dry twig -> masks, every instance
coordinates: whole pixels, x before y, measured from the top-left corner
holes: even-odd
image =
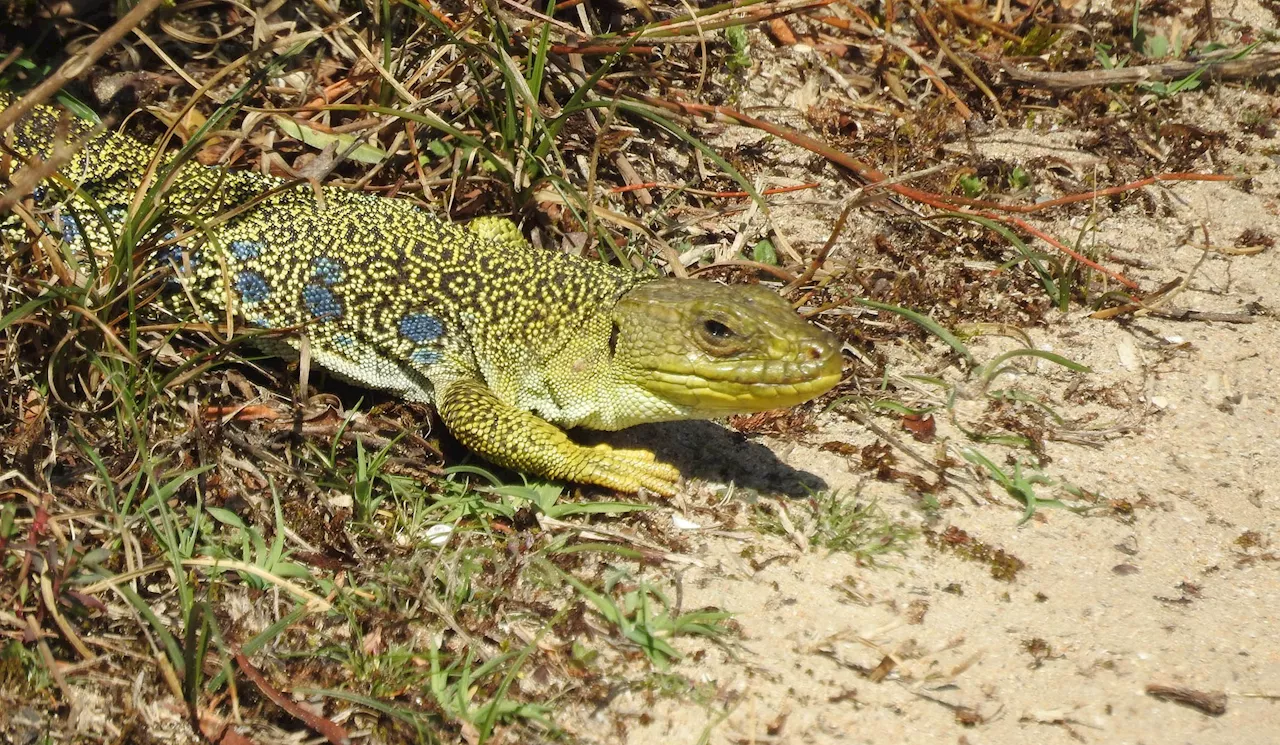
[[[1065,72],[1031,71],[1002,60],[994,61],[1015,82],[1056,92],[1065,92],[1084,88],[1180,80],[1201,71],[1203,80],[1220,81],[1253,78],[1280,68],[1280,52],[1258,54],[1240,59],[1228,59],[1197,62],[1175,62],[1111,69],[1099,69]]]

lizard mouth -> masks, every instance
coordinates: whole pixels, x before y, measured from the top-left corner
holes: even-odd
[[[842,376],[842,362],[837,346],[824,346],[824,352],[815,359],[800,362],[776,360],[733,360],[701,361],[687,365],[679,364],[663,369],[650,370],[642,385],[653,393],[665,399],[713,416],[761,411],[792,406],[812,399],[826,392],[838,384]]]

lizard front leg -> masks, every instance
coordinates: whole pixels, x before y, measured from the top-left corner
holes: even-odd
[[[448,383],[439,394],[437,407],[446,426],[461,443],[484,458],[500,465],[551,479],[593,484],[632,493],[645,488],[664,496],[674,495],[679,473],[674,467],[656,461],[652,452],[635,449],[615,449],[607,445],[587,447],[576,444],[559,428],[530,412],[516,408],[502,401],[482,381],[465,378]]]

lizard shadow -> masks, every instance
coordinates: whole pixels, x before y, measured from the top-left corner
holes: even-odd
[[[733,482],[739,487],[768,494],[799,498],[827,488],[828,484],[818,475],[796,469],[780,460],[768,447],[711,421],[694,420],[639,425],[616,432],[574,430],[573,439],[583,444],[592,445],[603,442],[615,447],[648,449],[655,453],[658,460],[676,466],[684,478],[696,478],[723,483]]]
[[[742,488],[765,494],[801,498],[828,488],[827,482],[817,475],[796,469],[780,460],[767,446],[712,421],[686,420],[670,422],[638,425],[615,432],[580,429],[573,430],[571,436],[574,441],[586,445],[606,443],[614,447],[649,449],[661,461],[676,466],[684,478],[696,478],[719,483],[733,483]],[[339,395],[348,407],[363,399],[368,403],[396,403],[395,397],[355,386],[338,379],[330,378],[322,388]],[[448,452],[456,452],[460,458],[468,457],[463,447],[447,435]],[[486,468],[498,468],[489,463]],[[516,484],[520,477],[512,476]]]

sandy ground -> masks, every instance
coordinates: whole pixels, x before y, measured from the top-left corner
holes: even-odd
[[[1021,527],[1010,503],[973,505],[962,499],[943,511],[936,531],[954,527],[1010,553],[1028,564],[1011,583],[994,579],[986,566],[919,545],[906,556],[871,570],[845,555],[801,550],[778,538],[759,553],[780,557],[758,572],[740,558],[741,543],[712,538],[692,551],[709,565],[685,575],[686,604],[723,606],[737,610],[745,641],[740,662],[714,650],[686,673],[715,684],[730,716],[713,731],[711,742],[940,742],[1276,743],[1280,730],[1280,647],[1274,625],[1280,602],[1280,557],[1239,540],[1253,530],[1271,547],[1280,521],[1280,456],[1273,440],[1279,402],[1268,386],[1279,360],[1277,329],[1260,324],[1244,329],[1150,323],[1145,327],[1160,336],[1180,335],[1192,348],[1152,370],[1143,398],[1161,400],[1165,406],[1134,435],[1115,439],[1098,449],[1052,443],[1052,474],[1136,507],[1131,519],[1045,509]],[[1095,322],[1067,320],[1044,336],[1092,364],[1098,376],[1130,378],[1116,350],[1134,338],[1128,331]],[[714,715],[662,703],[647,726],[634,726],[627,743],[697,742],[689,729]],[[1227,712],[1217,718],[1155,699],[1144,692],[1150,683],[1228,693]],[[789,464],[824,477],[832,487],[856,488],[861,477],[837,456],[801,446],[783,458]],[[910,513],[914,499],[893,485],[873,483],[862,492],[894,512]],[[843,421],[828,421],[824,432],[861,442],[867,437]],[[900,666],[878,683],[866,677],[889,654]],[[976,711],[982,724],[962,724],[956,706]],[[648,710],[644,701],[616,704],[638,716]],[[1048,647],[1034,655],[1033,639]],[[1223,395],[1228,379],[1236,392]]]
[[[695,429],[675,438],[674,450],[701,449],[703,474],[713,482],[753,480],[780,466],[760,453],[762,442],[783,464],[882,506],[892,516],[939,534],[953,528],[1026,562],[1012,582],[995,579],[988,566],[914,540],[908,553],[871,568],[847,556],[752,534],[754,562],[742,558],[747,540],[695,532],[690,554],[704,562],[683,575],[684,604],[732,609],[742,629],[742,646],[731,652],[711,646],[675,669],[716,692],[700,705],[624,692],[603,711],[581,712],[564,723],[587,742],[664,743],[1181,743],[1280,744],[1280,448],[1276,434],[1280,424],[1280,329],[1273,314],[1248,325],[1140,317],[1126,323],[1091,319],[1079,308],[1029,331],[1037,346],[1091,366],[1082,377],[1046,362],[1030,366],[1017,384],[1039,392],[1070,420],[1094,414],[1092,443],[1047,441],[1045,474],[1093,492],[1101,507],[1085,514],[1046,507],[1021,524],[1021,506],[986,479],[942,492],[950,503],[930,518],[906,484],[877,482],[854,459],[817,449],[826,440],[866,446],[876,437],[838,412],[820,416],[818,431],[801,442],[754,438],[742,444]],[[1251,256],[1204,253],[1197,245],[1228,245],[1247,228],[1280,237],[1273,140],[1241,133],[1233,118],[1245,106],[1274,106],[1275,97],[1234,88],[1187,95],[1181,102],[1207,129],[1225,131],[1236,145],[1194,170],[1247,173],[1256,179],[1250,192],[1225,184],[1185,183],[1155,190],[1156,215],[1137,208],[1101,209],[1091,240],[1130,260],[1123,270],[1147,288],[1189,276],[1188,286],[1171,305],[1227,313],[1280,309],[1280,254],[1273,248]],[[976,137],[970,145],[979,153],[1016,161],[1049,152],[1080,169],[1100,168],[1096,158],[1076,150],[1084,132],[1058,128],[1051,131],[999,130]],[[780,231],[830,230],[840,188],[833,178],[828,195],[776,210]],[[1149,695],[1152,684],[1225,695],[1225,713],[1215,716]],[[705,525],[716,490],[697,481],[672,510]],[[880,229],[876,212],[860,216],[834,258],[848,260],[860,242]],[[942,355],[938,347],[932,360],[900,350],[890,374],[921,373]],[[989,338],[973,343],[980,360],[1017,346],[1011,339]],[[1039,220],[1056,235],[1075,235],[1080,219]],[[958,449],[965,438],[941,421],[939,439]],[[957,412],[979,414],[982,404],[961,398]],[[794,164],[805,157],[777,146]]]

